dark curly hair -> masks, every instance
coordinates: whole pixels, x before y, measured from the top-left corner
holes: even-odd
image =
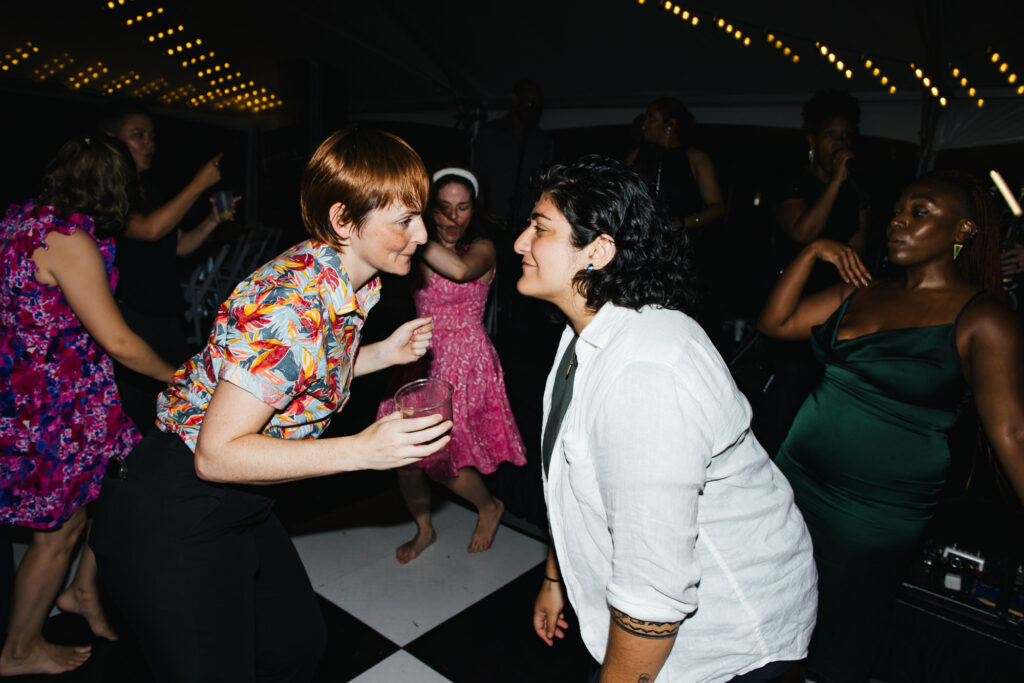
[[[840,117],[845,118],[854,129],[859,126],[861,113],[858,101],[846,91],[828,91],[815,94],[803,107],[802,114],[804,131],[808,133],[814,133],[821,130],[831,118]]]
[[[126,228],[132,199],[137,195],[137,173],[129,152],[120,140],[104,135],[77,137],[65,143],[49,163],[42,184],[41,200],[67,216],[76,213],[89,215],[94,221],[97,236],[104,238],[118,234]]]
[[[572,227],[572,244],[580,250],[602,235],[608,235],[615,242],[616,254],[604,268],[580,271],[572,278],[577,291],[586,298],[588,308],[595,312],[608,302],[636,310],[648,304],[689,313],[696,307],[689,246],[683,231],[674,228],[666,215],[658,208],[652,189],[642,176],[612,159],[590,154],[569,165],[555,165],[540,174],[535,181],[538,190],[549,197]]]

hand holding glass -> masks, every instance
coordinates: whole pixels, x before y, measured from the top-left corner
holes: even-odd
[[[234,216],[233,196],[231,191],[218,191],[213,194],[214,202],[214,206],[218,216],[222,220],[231,220]]]
[[[412,418],[440,414],[444,420],[453,420],[452,401],[453,385],[445,380],[436,378],[428,378],[414,381],[402,386],[396,393],[394,398],[396,406],[404,418]],[[447,453],[447,445],[437,453]]]

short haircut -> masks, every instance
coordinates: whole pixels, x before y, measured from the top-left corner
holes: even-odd
[[[145,116],[152,119],[151,114],[143,103],[132,100],[121,100],[106,107],[98,120],[98,132],[114,135],[118,133],[126,118],[135,115]]]
[[[103,238],[118,234],[126,228],[132,198],[137,194],[137,174],[130,154],[124,144],[115,138],[104,135],[76,137],[63,145],[49,163],[42,184],[42,200],[65,216],[77,213],[89,215],[94,221],[97,236]]]
[[[585,297],[590,310],[597,311],[607,302],[636,310],[646,305],[692,313],[696,305],[689,246],[683,231],[674,227],[667,215],[659,209],[651,187],[639,174],[614,160],[591,154],[570,165],[554,165],[537,177],[536,184],[541,193],[548,196],[572,227],[571,243],[579,250],[603,235],[609,236],[615,242],[616,254],[604,268],[578,271],[573,280],[575,287]]]
[[[815,133],[821,130],[832,119],[836,117],[843,117],[855,129],[859,126],[861,113],[858,101],[846,91],[829,91],[816,93],[804,106],[802,111],[803,127],[806,133]]]
[[[341,223],[353,223],[358,234],[370,212],[398,203],[421,212],[427,203],[430,182],[424,165],[418,154],[405,142],[393,134],[369,128],[352,127],[331,134],[317,149],[303,171],[300,194],[301,215],[307,231],[315,238],[339,250],[346,246],[331,225],[330,209],[335,204],[342,204]]]

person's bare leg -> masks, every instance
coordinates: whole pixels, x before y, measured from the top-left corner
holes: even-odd
[[[93,634],[111,640],[116,640],[117,636],[107,620],[100,603],[97,578],[97,569],[95,556],[86,542],[83,547],[78,567],[71,585],[57,597],[57,606],[63,611],[80,615],[86,619]]]
[[[73,549],[85,525],[85,511],[81,508],[58,530],[33,532],[32,541],[16,572],[7,639],[0,654],[0,676],[36,673],[55,674],[75,669],[87,660],[91,652],[91,647],[58,646],[47,642],[42,638],[42,627],[67,571]]]
[[[478,511],[478,521],[467,550],[472,553],[486,550],[491,547],[505,509],[502,501],[492,495],[487,488],[481,475],[471,466],[460,468],[458,477],[450,478],[438,478],[438,482],[444,485],[461,497],[474,505]]]
[[[436,540],[436,532],[432,524],[430,506],[431,502],[430,487],[430,480],[421,468],[406,467],[397,470],[399,488],[409,510],[417,524],[417,534],[413,539],[399,546],[396,550],[396,558],[400,564],[405,564],[416,558],[421,552]]]

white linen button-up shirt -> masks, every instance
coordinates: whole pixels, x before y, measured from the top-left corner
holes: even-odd
[[[657,681],[711,683],[726,680],[774,661],[804,658],[816,617],[816,576],[809,533],[794,502],[791,487],[750,432],[751,411],[720,357],[699,325],[683,313],[648,306],[636,311],[606,303],[580,335],[576,348],[578,362],[572,399],[559,430],[544,483],[552,537],[568,597],[578,614],[583,641],[597,661],[604,660],[609,630],[609,605],[637,619],[660,622],[684,621]],[[552,379],[559,368],[551,369],[544,397],[544,425],[550,410]],[[560,359],[574,332],[567,327],[554,358]]]

